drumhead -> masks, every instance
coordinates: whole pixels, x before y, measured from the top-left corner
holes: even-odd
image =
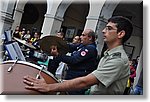
[[[8,61],[4,61],[4,62],[0,64],[0,71],[1,71],[3,75],[2,76],[3,80],[2,81],[2,94],[14,94],[12,95],[17,94],[29,94],[27,95],[36,94],[51,94],[55,95],[59,93],[57,92],[41,93],[37,91],[31,90],[29,90],[25,89],[26,84],[24,83],[23,82],[23,77],[26,75],[36,76],[42,67],[39,66],[28,62],[22,61],[18,61],[10,72],[8,72],[9,67],[15,62],[15,60],[12,60]],[[41,73],[41,75],[45,80],[48,84],[58,83],[58,81],[54,76],[54,75],[49,72],[45,70],[42,70]]]
[[[32,63],[24,61],[17,61],[17,64],[22,64],[30,66],[39,70],[41,70],[42,67]],[[44,69],[42,71],[50,76],[54,78],[54,81],[55,79],[58,83],[59,82],[55,77],[53,74],[48,71]],[[2,62],[2,64],[14,63],[16,60],[10,60]]]

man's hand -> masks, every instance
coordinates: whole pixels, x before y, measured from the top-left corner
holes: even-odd
[[[44,79],[37,79],[33,77],[26,75],[28,76],[24,76],[24,78],[23,82],[28,85],[24,87],[27,89],[36,90],[42,92],[48,92],[49,91],[49,87],[47,83],[46,83]]]

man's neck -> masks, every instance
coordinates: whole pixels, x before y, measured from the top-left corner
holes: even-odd
[[[85,46],[93,43],[94,42],[89,42],[85,44],[82,45],[86,45]]]
[[[118,46],[123,45],[120,43],[107,43],[108,49],[109,50],[110,50]]]

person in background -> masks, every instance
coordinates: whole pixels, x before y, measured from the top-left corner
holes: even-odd
[[[133,94],[136,95],[143,95],[143,67],[140,73],[140,76],[138,80],[138,82],[135,87],[133,91]]]
[[[58,32],[56,35],[56,36],[61,38],[64,39],[64,33],[62,32]]]
[[[72,43],[75,44],[80,44],[81,41],[80,36],[75,36],[73,39]]]
[[[30,41],[32,43],[40,39],[40,33],[39,32],[35,32],[34,35],[35,36],[31,38]]]
[[[23,39],[23,37],[26,33],[26,29],[24,28],[22,28],[22,30],[20,34],[20,39],[24,40]]]
[[[132,59],[132,64],[136,71],[138,63],[137,59]]]
[[[129,58],[129,62],[130,70],[130,76],[128,80],[127,86],[124,92],[124,95],[129,95],[131,90],[132,88],[133,90],[134,78],[136,77],[136,73],[135,66],[134,66],[131,58]]]
[[[29,75],[25,76],[23,82],[27,84],[25,87],[26,89],[35,90],[42,92],[51,92],[68,91],[77,90],[85,88],[91,86],[89,93],[89,94],[110,95],[119,95],[123,94],[127,84],[127,80],[128,80],[130,74],[129,61],[127,55],[124,50],[123,47],[123,43],[129,39],[131,35],[133,28],[132,24],[130,20],[124,17],[120,16],[114,16],[109,19],[107,24],[105,28],[102,30],[104,42],[107,44],[108,48],[104,53],[104,57],[102,57],[97,68],[97,69],[85,76],[80,77],[72,79],[73,80],[67,80],[61,83],[59,83],[47,84],[44,79],[37,79]],[[57,54],[57,49],[52,49],[53,54]],[[85,56],[85,53],[80,54]],[[85,36],[83,32],[82,37]]]
[[[28,43],[31,38],[30,30],[27,30],[27,33],[23,35],[25,36],[22,37],[22,39],[27,41]]]
[[[22,38],[20,36],[20,26],[16,26],[15,30],[13,34],[13,37],[20,38],[18,39]]]
[[[32,27],[31,34],[31,38],[35,38],[34,37],[35,32],[38,32],[36,27]]]
[[[77,50],[81,44],[81,40],[80,36],[76,36],[74,37],[72,42],[68,44],[70,49],[70,53],[69,52],[66,54],[70,55],[69,54]]]
[[[131,85],[132,87],[134,83],[134,79],[136,76],[136,70],[134,65],[132,61],[132,60],[129,61],[130,69],[130,75],[129,79],[130,78]]]
[[[58,80],[63,80],[64,78],[64,71],[67,69],[65,69],[67,65],[64,63],[59,61],[58,62],[56,58],[52,56],[52,59],[49,59],[48,68],[47,70],[53,74]],[[64,33],[62,32],[57,32],[56,36],[64,40]]]
[[[32,45],[38,49],[40,49],[38,41],[40,39],[41,33],[39,32],[35,32],[34,37],[30,39],[30,43],[32,43]]]

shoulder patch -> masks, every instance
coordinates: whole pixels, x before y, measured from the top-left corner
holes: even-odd
[[[119,52],[115,52],[117,53],[113,53],[111,56],[111,58],[121,58],[121,53]]]
[[[86,54],[85,50],[84,52],[83,50],[81,53],[81,56],[85,56]]]

